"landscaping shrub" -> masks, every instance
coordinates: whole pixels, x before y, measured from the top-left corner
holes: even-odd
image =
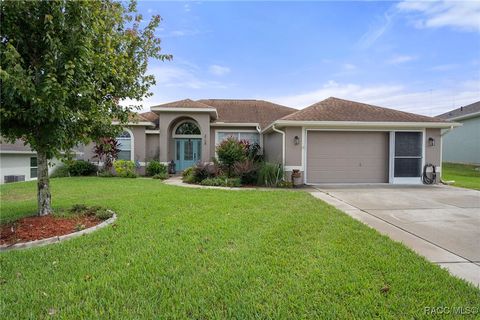
[[[95,213],[95,217],[101,220],[106,220],[112,217],[113,216],[113,212],[109,210],[103,208],[98,210]]]
[[[208,178],[201,181],[200,184],[206,186],[213,186],[232,187],[239,187],[241,186],[241,182],[239,178],[231,178],[218,177],[214,178]]]
[[[122,160],[118,160],[114,162],[114,167],[116,172],[119,177],[130,178],[136,178],[137,176],[136,172],[135,171],[135,163],[132,161]]]
[[[111,211],[104,208],[100,206],[93,206],[89,207],[83,204],[75,204],[70,208],[69,212],[72,214],[79,215],[94,216],[99,219],[101,220],[105,220],[110,218],[114,215]]]
[[[87,161],[81,160],[73,160],[68,166],[68,170],[71,176],[89,176],[95,174],[97,170],[97,168],[94,164]]]
[[[111,171],[113,163],[113,161],[117,159],[120,152],[120,143],[114,138],[103,137],[98,140],[93,150],[95,155],[94,158],[96,158],[100,161],[104,163],[102,168],[106,171]]]
[[[82,204],[74,204],[69,211],[74,214],[82,214],[86,212],[88,208],[86,205]]]
[[[241,181],[242,184],[253,184],[257,183],[258,179],[258,174],[259,164],[255,163],[253,159],[247,159],[243,161],[235,163],[233,169],[235,176],[239,177]]]
[[[200,163],[193,167],[193,179],[195,183],[198,183],[208,178],[213,178],[218,177],[221,173],[221,171],[219,167],[214,163]]]
[[[169,178],[169,177],[168,173],[164,172],[162,173],[158,173],[156,174],[151,178],[156,179],[165,180]]]
[[[220,163],[227,169],[227,174],[230,178],[232,175],[232,170],[235,163],[243,161],[246,157],[244,145],[236,139],[232,137],[230,137],[220,143],[216,148],[217,155]]]
[[[250,143],[250,141],[246,140],[241,140],[240,143],[243,147],[246,158],[252,160],[256,162],[259,162],[261,157],[259,153],[261,149],[259,144],[257,143]]]
[[[287,181],[283,180],[277,183],[277,187],[280,188],[293,188],[293,183],[291,181]]]
[[[69,168],[67,164],[63,164],[57,166],[50,176],[50,178],[56,178],[65,177],[69,177],[70,175]]]
[[[190,167],[186,169],[182,172],[182,181],[186,183],[194,183],[195,178],[194,177],[194,167]]]
[[[167,169],[168,169],[166,165],[161,163],[158,161],[152,161],[150,162],[149,162],[146,168],[146,175],[149,176],[154,176],[158,174],[167,174]]]
[[[282,180],[283,176],[283,171],[281,165],[272,163],[265,162],[261,166],[259,170],[258,177],[258,184],[261,185],[269,187],[275,187]]]

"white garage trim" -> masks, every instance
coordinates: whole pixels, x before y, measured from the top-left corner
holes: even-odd
[[[422,132],[422,151],[421,174],[425,163],[425,145],[426,129],[401,129],[397,130],[381,129],[360,129],[362,128],[336,129],[314,128],[302,127],[302,167],[304,170],[303,178],[305,184],[318,185],[318,183],[309,183],[307,179],[308,173],[307,157],[308,141],[308,131],[333,131],[342,132],[347,131],[354,132],[363,131],[370,132],[374,131],[379,132],[389,132],[389,155],[388,168],[389,184],[422,184],[421,176],[412,178],[394,178],[395,141],[393,137],[395,136],[395,132]]]

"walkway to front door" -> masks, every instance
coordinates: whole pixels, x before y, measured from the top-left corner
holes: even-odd
[[[176,159],[175,157],[176,169],[177,171],[181,171],[187,168],[192,166],[200,160],[201,154],[201,139],[175,139],[175,149]]]

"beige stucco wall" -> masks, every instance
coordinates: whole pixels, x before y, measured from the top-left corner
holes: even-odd
[[[134,156],[133,161],[145,162],[146,139],[145,128],[146,127],[141,126],[132,126],[127,128],[132,131],[133,135],[133,142]]]
[[[263,139],[264,153],[265,161],[273,163],[282,163],[282,134],[275,132],[270,132],[263,135]]]
[[[95,143],[94,142],[90,142],[90,143],[84,146],[83,150],[84,154],[82,159],[88,161],[95,162],[99,161],[93,157],[96,155],[93,152],[93,148],[95,147]]]
[[[148,162],[154,160],[159,160],[160,151],[159,142],[159,134],[146,134],[146,143],[145,158],[146,162]]]
[[[425,137],[425,164],[431,163],[437,167],[441,167],[441,140],[442,138],[441,133],[441,129],[426,129]],[[429,146],[428,140],[431,136],[435,141],[435,146]],[[437,182],[439,182],[441,177],[441,173],[437,175]]]
[[[285,131],[285,166],[302,166],[302,127],[286,127],[284,131]],[[299,144],[295,146],[294,139],[297,135],[299,139]]]
[[[172,130],[176,123],[185,119],[192,119],[198,123],[202,137],[202,152],[201,161],[209,161],[210,157],[210,117],[209,113],[193,112],[186,113],[180,112],[159,112],[159,121],[160,135],[159,140],[160,162],[168,162],[174,159],[174,140],[172,137]]]

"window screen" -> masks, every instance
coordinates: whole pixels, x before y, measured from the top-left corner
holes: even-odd
[[[421,174],[421,158],[396,158],[395,160],[394,175],[396,177],[419,177]]]
[[[422,133],[418,132],[395,132],[395,148],[394,171],[394,177],[421,177],[422,152]]]
[[[395,143],[395,157],[409,156],[420,157],[422,156],[422,152],[421,133],[419,132],[396,132]]]

